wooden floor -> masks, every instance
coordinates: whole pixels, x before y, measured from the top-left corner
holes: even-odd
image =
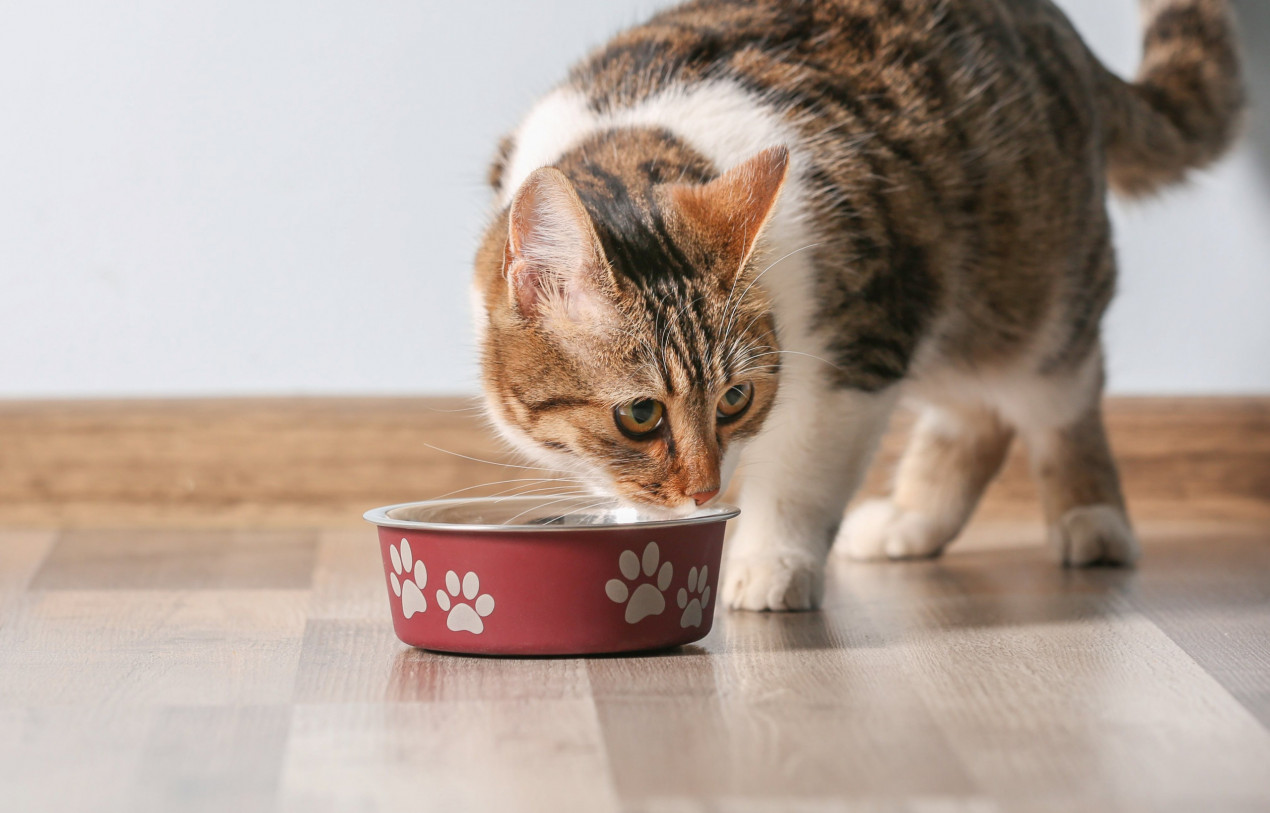
[[[1107,404],[1108,424],[1147,554],[1139,571],[1063,572],[1048,561],[1025,459],[1017,449],[968,534],[942,562],[897,565],[834,565],[825,612],[800,615],[720,614],[713,633],[698,646],[634,658],[507,660],[434,655],[404,647],[393,637],[375,533],[358,518],[368,508],[522,476],[469,458],[497,458],[501,452],[468,402],[417,399],[139,402],[0,402],[0,811],[444,811],[655,811],[988,813],[992,811],[1270,811],[1270,399],[1116,399]],[[904,439],[903,418],[887,440],[869,488],[880,489]]]
[[[505,660],[436,655],[404,647],[393,637],[373,529],[313,531],[34,530],[0,532],[0,811],[513,811],[1270,811],[1270,525],[1260,522],[1144,525],[1146,557],[1139,571],[1061,571],[1046,559],[1033,526],[981,525],[968,545],[935,563],[834,566],[826,611],[802,615],[721,614],[713,633],[698,646],[635,658]]]
[[[472,399],[322,399],[0,402],[0,527],[266,527],[361,526],[361,513],[375,506],[430,498],[489,482],[502,491],[507,479],[539,474],[480,462],[507,458]],[[1270,398],[1116,398],[1106,404],[1108,428],[1135,516],[1176,519],[1270,519]],[[978,513],[985,517],[1039,520],[1038,498],[1018,443]],[[901,413],[885,441],[869,487],[881,489],[905,441],[910,418]]]

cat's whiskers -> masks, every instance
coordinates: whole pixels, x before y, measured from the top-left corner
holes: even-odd
[[[736,316],[740,312],[740,308],[750,290],[769,272],[788,259],[804,251],[818,247],[824,244],[817,242],[809,244],[789,252],[771,263],[749,283],[735,302],[731,302],[731,295],[725,306],[728,310],[724,311],[726,320],[722,341],[725,342],[730,338],[732,329],[735,325]]]
[[[580,493],[590,493],[582,487],[589,485],[581,481],[565,481],[546,481],[553,483],[549,485],[541,485],[527,484],[498,491],[488,495],[475,496],[469,499],[493,499],[497,502],[507,499],[534,494],[540,492],[572,486]],[[561,494],[566,493],[561,490]]]
[[[761,373],[768,375],[772,375],[780,369],[774,365],[764,365],[739,369],[734,374],[733,378],[741,378],[749,375]]]
[[[663,347],[667,344],[669,336],[669,331],[673,324],[677,323],[685,309],[689,308],[696,304],[705,298],[706,294],[702,294],[689,302],[681,304],[676,310],[673,317],[665,321],[662,327],[660,335],[660,340]]]
[[[756,351],[775,349],[771,345],[759,344],[759,339],[746,337],[750,326],[748,325],[732,339],[727,350],[726,358],[732,363],[738,365],[748,363]],[[757,316],[753,319],[762,318]]]
[[[571,495],[558,499],[550,500],[544,503],[537,504],[503,521],[501,524],[506,525],[510,525],[517,519],[533,511],[570,500],[579,498]],[[611,498],[605,498],[581,509],[576,510],[586,510],[611,501]],[[559,516],[567,516],[577,511],[575,511]]]
[[[475,402],[472,406],[463,407],[452,409],[442,409],[428,406],[424,406],[423,409],[428,412],[444,414],[450,414],[479,411],[485,408],[478,395],[462,400],[469,400]]]
[[[527,490],[494,498],[494,503],[500,503],[507,500],[533,496],[541,498],[570,497],[577,497],[595,495],[593,490],[580,488],[570,491],[553,491],[554,485],[540,488]]]
[[[785,350],[777,349],[768,349],[767,351],[750,357],[746,362],[759,358],[772,355],[793,355],[810,358],[819,361],[841,371],[840,366],[820,356],[800,351]]]
[[[822,362],[838,370],[842,369],[839,365],[822,357],[800,351],[784,350],[767,345],[747,347],[742,361],[733,361],[739,366],[747,365],[756,359],[771,354],[783,354],[805,356]],[[761,313],[750,320],[734,340],[729,357],[734,359],[743,355],[737,347],[737,344],[755,321],[762,317]],[[751,370],[740,370],[733,373],[733,378],[738,377]],[[765,350],[770,352],[761,354],[753,354],[754,350]]]
[[[736,287],[744,273],[737,273],[734,277],[727,296],[725,300],[723,309],[725,319],[730,317],[730,309],[732,305],[732,298],[735,293]],[[724,338],[726,341],[726,330]]]
[[[579,490],[575,492],[562,492],[539,494],[528,492],[517,494],[506,494],[502,496],[493,495],[461,497],[450,501],[457,504],[474,504],[490,502],[497,504],[520,497],[529,496],[541,499],[560,497],[566,499],[574,499],[593,495],[594,491],[586,490]],[[543,503],[535,502],[534,508]]]
[[[556,515],[553,519],[558,520],[566,518],[614,501],[610,498],[606,498],[589,504],[565,513]]]
[[[471,461],[481,463],[497,466],[540,471],[557,472],[561,470],[549,467],[524,465],[493,461],[462,454],[441,448],[427,443],[421,444],[429,449]]]
[[[735,313],[740,304],[753,286],[759,282],[763,276],[788,259],[804,251],[824,245],[824,243],[818,242],[805,245],[789,252],[772,262],[750,282],[733,303],[731,295],[724,306],[731,306],[732,313]],[[742,275],[738,276],[734,281],[735,285]]]
[[[577,478],[538,477],[536,478],[515,478],[478,484],[455,490],[430,498],[434,500],[446,499],[455,495],[470,491],[511,483],[524,483],[524,486],[514,486],[496,493],[500,494],[512,489],[520,487],[527,487],[531,484],[536,484],[546,482],[567,482],[572,481],[583,482]]]

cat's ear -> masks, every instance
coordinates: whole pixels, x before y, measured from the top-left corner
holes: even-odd
[[[764,150],[746,161],[730,169],[714,180],[703,185],[676,184],[669,188],[671,197],[682,217],[702,233],[700,238],[714,244],[723,252],[729,265],[729,274],[736,274],[744,267],[753,252],[758,236],[769,219],[786,180],[789,164],[789,152],[784,146],[778,146]]]
[[[557,168],[545,167],[534,171],[518,190],[511,204],[505,268],[512,305],[523,318],[534,320],[550,317],[564,317],[575,322],[593,322],[611,312],[612,279],[591,220],[570,181]]]

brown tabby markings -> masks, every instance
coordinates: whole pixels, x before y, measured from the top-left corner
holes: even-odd
[[[1135,84],[1108,73],[1049,0],[696,0],[621,34],[574,69],[567,82],[597,113],[625,109],[673,88],[722,81],[759,97],[800,136],[800,184],[813,225],[813,327],[824,340],[829,383],[846,391],[886,391],[928,358],[971,375],[1027,361],[1027,375],[1061,381],[1099,363],[1101,318],[1115,291],[1116,266],[1105,202],[1108,185],[1125,194],[1146,194],[1216,159],[1232,141],[1243,97],[1225,0],[1147,0],[1146,56]],[[776,329],[762,285],[750,285],[774,257],[748,257],[739,264],[715,221],[727,208],[714,199],[697,212],[687,189],[712,182],[723,171],[667,131],[635,128],[597,133],[555,161],[585,209],[620,299],[620,339],[591,337],[589,354],[571,353],[506,301],[508,211],[495,217],[477,259],[478,283],[490,321],[484,348],[486,383],[499,417],[549,451],[605,461],[625,497],[663,504],[713,476],[699,461],[758,431],[774,399],[779,371]],[[1055,432],[1052,448],[1039,441],[1035,456],[1051,516],[1074,505],[1124,504],[1094,404],[1075,425]],[[971,460],[975,481],[989,479],[1011,434],[992,415],[962,420],[968,443],[981,448],[961,454],[933,435],[924,446],[931,460]],[[654,442],[633,443],[615,432],[610,410],[622,400],[642,395],[667,399],[673,431]],[[742,374],[756,383],[755,404],[743,421],[719,433],[711,430],[714,398]],[[499,191],[516,144],[505,139],[489,178]],[[733,207],[747,213],[750,202],[738,196]]]
[[[822,303],[818,322],[838,334],[833,346],[839,385],[872,390],[905,377],[916,346],[942,308],[964,314],[941,343],[972,365],[1013,355],[1052,311],[1068,328],[1043,363],[1046,373],[1083,361],[1096,342],[1100,318],[1113,294],[1115,272],[1105,211],[1104,123],[1093,111],[1114,106],[1130,116],[1109,119],[1113,159],[1119,143],[1154,143],[1156,133],[1176,131],[1193,154],[1167,158],[1172,175],[1215,158],[1231,139],[1230,123],[1241,98],[1233,76],[1234,54],[1221,3],[1203,2],[1164,12],[1145,35],[1155,57],[1142,66],[1146,85],[1131,89],[1100,66],[1058,10],[1048,2],[845,0],[838,2],[738,2],[703,0],[661,13],[646,25],[624,33],[573,71],[570,84],[586,93],[596,111],[627,106],[676,83],[726,78],[756,92],[781,109],[812,141],[815,157],[807,178],[823,203],[818,231],[830,241],[816,250]],[[1129,164],[1112,177],[1129,192],[1149,190],[1158,155],[1144,172]]]
[[[658,506],[679,504],[687,495],[720,487],[719,463],[728,446],[757,432],[771,407],[780,366],[773,325],[765,297],[755,291],[741,297],[754,273],[749,241],[741,245],[732,231],[719,231],[697,221],[711,208],[692,196],[711,181],[725,181],[706,160],[666,132],[630,128],[600,134],[569,151],[558,162],[588,214],[604,255],[602,260],[621,291],[620,334],[613,341],[593,341],[585,358],[564,351],[525,314],[502,309],[506,284],[501,274],[489,274],[484,293],[499,344],[486,350],[486,382],[512,420],[543,448],[608,461],[618,472],[614,485],[629,498]],[[650,396],[666,402],[671,430],[648,442],[633,443],[616,431],[611,410],[623,401]],[[714,403],[726,388],[741,379],[754,384],[754,404],[736,423],[715,427]],[[478,262],[505,265],[507,213],[488,234]],[[784,167],[784,151],[772,158]],[[762,223],[749,224],[752,238]]]

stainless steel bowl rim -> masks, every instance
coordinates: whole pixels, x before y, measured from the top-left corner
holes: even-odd
[[[530,505],[538,503],[545,507],[552,504],[537,497],[490,497],[486,498],[448,499],[403,503],[379,507],[366,512],[363,517],[366,521],[381,527],[409,530],[440,531],[451,533],[547,533],[559,534],[585,531],[590,532],[617,529],[655,529],[722,522],[735,518],[741,509],[728,504],[716,504],[708,506],[686,517],[674,518],[654,518],[586,524],[571,524],[563,525],[522,523],[522,524],[469,523],[458,521],[435,521],[402,519],[391,516],[393,512],[428,509],[437,514],[449,509],[495,505],[512,507]],[[615,506],[616,511],[639,511],[625,506]]]

